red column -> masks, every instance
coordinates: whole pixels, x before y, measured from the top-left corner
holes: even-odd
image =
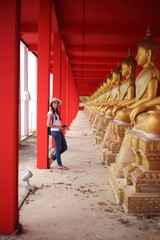
[[[0,132],[1,136],[0,151],[1,155],[0,168],[0,234],[10,234],[14,232],[17,226],[19,220],[18,205],[18,145],[19,141],[18,132],[19,131],[18,124],[19,116],[18,118],[19,106],[19,50],[20,46],[19,35],[19,26],[20,4],[19,0],[0,0],[0,45],[1,49],[0,54],[0,75],[1,79],[0,94],[0,110],[1,114],[0,121]]]
[[[53,58],[53,75],[54,79],[53,80],[53,96],[58,98],[61,99],[61,38],[60,33],[56,32],[55,34],[54,32],[54,44],[53,51],[54,49]]]
[[[70,67],[69,68],[69,123],[71,123],[72,119],[72,90],[71,85],[72,87],[72,75]]]
[[[53,97],[55,97],[59,99],[61,99],[61,43],[61,37],[59,32],[55,32],[54,34],[54,38],[53,53]],[[52,147],[55,147],[55,143],[52,137]],[[61,114],[61,107],[59,108],[60,112],[60,116]],[[64,104],[63,102],[62,104]]]
[[[75,115],[76,109],[75,110],[76,105],[75,92],[75,85],[73,85],[73,94],[74,108],[74,116],[73,116],[75,119]]]
[[[71,100],[72,104],[71,113],[71,121],[73,121],[73,114],[74,108],[74,104],[73,93],[74,95],[73,88],[73,76],[71,72]]]
[[[74,79],[72,74],[72,93],[73,91],[72,96],[73,105],[72,114],[72,119],[74,119],[75,115],[75,103],[74,90]]]
[[[37,96],[37,167],[40,168],[47,168],[48,148],[48,133],[46,125],[48,108],[49,104],[49,80],[50,52],[51,30],[51,1],[49,0],[40,0],[39,3],[39,27],[38,31],[39,31],[38,54],[38,73]]]
[[[61,112],[62,124],[66,124],[65,114],[66,110],[66,53],[62,45],[62,51],[61,66],[61,97],[62,103]]]
[[[69,65],[67,57],[66,58],[66,109],[65,116],[66,124],[69,125]]]
[[[70,124],[70,111],[71,107],[70,103],[71,105],[70,100],[70,67],[69,65],[68,72],[68,107],[69,105],[68,110],[68,116],[69,126]]]

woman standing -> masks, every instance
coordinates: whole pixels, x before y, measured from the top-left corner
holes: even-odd
[[[61,124],[61,119],[59,114],[58,107],[61,105],[62,101],[56,98],[52,98],[50,104],[50,109],[47,115],[48,115],[47,122],[47,127],[50,127],[51,129],[51,134],[54,139],[56,147],[56,151],[54,155],[49,160],[49,166],[51,166],[52,162],[57,159],[58,169],[66,170],[69,170],[69,168],[64,166],[62,163],[61,158],[61,154],[65,151],[67,150],[67,144],[64,136],[62,130],[63,132],[64,128]]]

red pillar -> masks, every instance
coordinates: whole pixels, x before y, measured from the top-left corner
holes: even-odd
[[[72,83],[72,75],[71,70],[69,65],[69,123],[73,122],[72,121],[72,87],[71,89]]]
[[[70,110],[71,108],[70,103],[71,105],[70,100],[70,67],[69,65],[68,72],[68,107],[69,105],[68,112],[68,116],[69,126],[70,124]]]
[[[38,32],[39,30],[38,54],[39,52],[38,59],[38,73],[37,96],[37,167],[40,168],[47,168],[48,150],[48,133],[46,125],[48,108],[49,104],[49,81],[50,53],[51,31],[51,1],[49,0],[40,0],[39,3],[39,27]]]
[[[69,125],[69,106],[70,108],[69,103],[69,65],[67,57],[66,58],[66,101],[65,99],[66,103],[66,109],[65,116],[66,124]]]
[[[56,32],[55,34],[54,32],[54,45],[53,50],[54,48],[53,59],[53,96],[58,98],[61,99],[61,38],[60,33]]]
[[[74,103],[73,94],[74,96],[73,87],[73,76],[71,72],[71,100],[72,104],[71,113],[71,121],[73,121],[73,117],[74,107]]]
[[[0,234],[10,234],[14,232],[17,226],[19,220],[18,205],[18,145],[19,141],[18,132],[19,131],[18,124],[19,116],[18,118],[19,106],[19,50],[20,46],[19,35],[19,26],[20,4],[19,0],[0,0],[0,44],[1,48],[0,57],[0,75],[1,79],[0,94],[0,110],[1,114],[0,123],[0,132],[1,136],[0,151],[1,155],[0,168]]]
[[[66,108],[66,53],[64,48],[62,45],[62,51],[61,66],[61,97],[62,103],[61,112],[62,124],[67,124],[66,121],[66,117],[65,119],[66,115],[65,116]]]
[[[75,115],[75,103],[74,90],[74,79],[72,74],[72,93],[73,91],[72,98],[73,104],[72,115],[72,119],[74,119]]]

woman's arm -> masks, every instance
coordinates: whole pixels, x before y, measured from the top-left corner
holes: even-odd
[[[152,79],[149,83],[147,89],[147,96],[143,98],[142,98],[135,103],[130,106],[132,108],[136,107],[141,104],[145,104],[144,103],[153,99],[156,97],[158,85],[158,80],[156,79]]]
[[[58,125],[54,125],[52,124],[53,118],[52,114],[48,114],[47,123],[47,127],[56,128],[61,129],[59,130],[64,130],[64,128],[62,126]]]

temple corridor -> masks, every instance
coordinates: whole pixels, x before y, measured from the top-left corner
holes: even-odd
[[[41,239],[46,240],[96,240],[100,239],[107,240],[113,240],[124,239],[132,240],[136,239],[147,240],[156,240],[160,239],[160,217],[151,217],[143,215],[135,216],[130,216],[125,214],[122,207],[117,204],[110,184],[107,177],[108,171],[107,165],[102,165],[97,147],[95,144],[94,139],[91,133],[87,118],[85,116],[83,111],[79,111],[70,128],[66,133],[66,137],[68,145],[68,150],[62,156],[63,163],[69,167],[69,171],[60,170],[56,168],[56,163],[53,164],[51,169],[36,169],[36,136],[34,135],[21,142],[20,149],[19,180],[19,201],[20,203],[25,193],[25,183],[20,179],[26,170],[30,170],[34,175],[30,180],[30,184],[36,184],[37,190],[26,199],[20,210],[20,222],[24,228],[21,234],[10,239],[33,240]]]

